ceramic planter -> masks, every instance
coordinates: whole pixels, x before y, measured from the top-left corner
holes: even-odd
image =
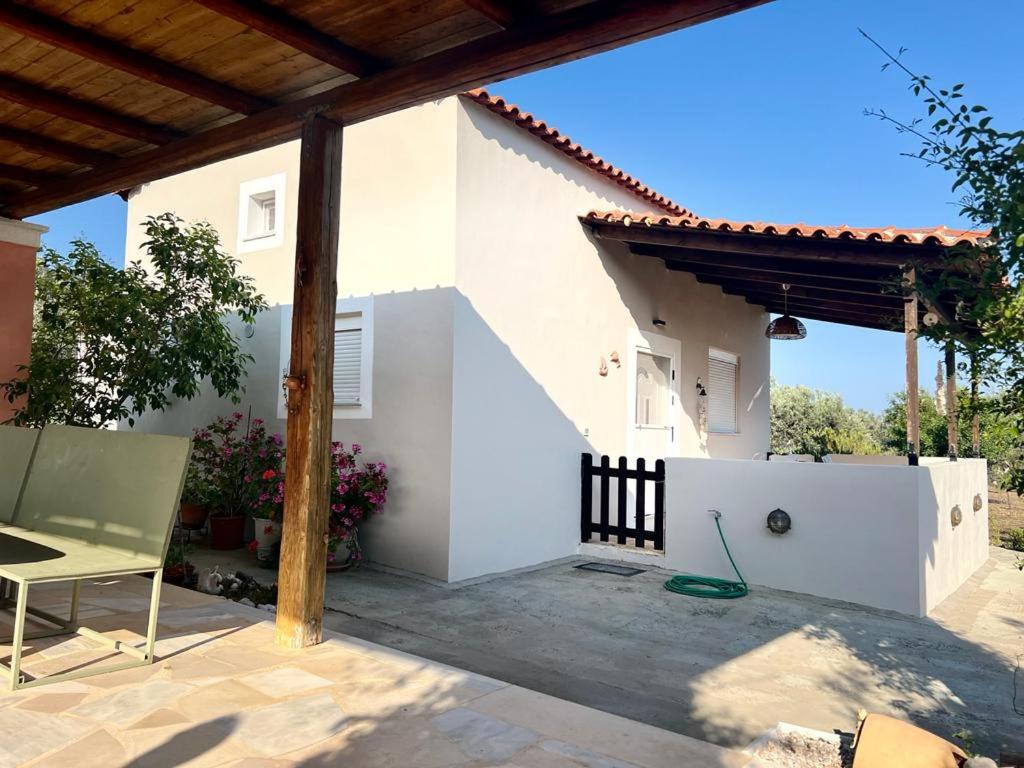
[[[210,528],[210,547],[215,550],[232,550],[241,548],[244,544],[245,516],[239,515],[230,517],[220,516],[213,516],[209,518]]]
[[[281,538],[281,524],[265,518],[254,518],[254,536],[256,543],[256,555],[258,560],[266,560],[271,556],[274,546]]]

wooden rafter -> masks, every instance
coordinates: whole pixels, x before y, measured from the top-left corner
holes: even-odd
[[[221,15],[232,19],[319,60],[358,77],[363,77],[386,68],[386,64],[375,57],[350,46],[329,35],[323,33],[301,20],[288,14],[279,8],[256,0],[196,0],[200,4]]]
[[[172,143],[57,182],[39,191],[21,194],[4,206],[4,216],[23,217],[170,175],[297,138],[304,119],[311,113],[321,113],[345,126],[480,85],[716,18],[762,3],[768,0],[665,0],[640,3],[629,0],[596,0],[556,14],[533,17],[511,28],[336,87],[179,140]]]
[[[795,305],[791,301],[789,311],[795,316],[801,318],[882,330],[898,330],[899,320],[898,316],[879,313],[861,312],[849,312],[833,308],[825,309],[818,307]],[[781,314],[785,311],[782,302],[770,301],[764,301],[748,298],[747,302],[756,306],[760,306],[772,313]]]
[[[741,268],[697,263],[679,262],[665,259],[666,267],[671,270],[692,273],[700,280],[704,278],[737,280],[749,283],[771,284],[777,286],[784,283],[797,287],[854,295],[878,296],[882,294],[882,287],[879,280],[866,280],[834,279],[825,273],[817,274],[746,270]]]
[[[15,144],[27,150],[42,155],[84,165],[97,166],[117,159],[116,155],[80,145],[51,138],[36,131],[29,131],[6,126],[0,124],[0,140]]]
[[[758,257],[804,261],[831,262],[867,266],[898,268],[908,263],[937,254],[940,248],[896,243],[879,243],[871,241],[830,239],[742,233],[692,228],[633,226],[628,227],[586,220],[585,222],[599,238],[636,244],[640,243],[675,247],[714,253],[739,254]]]
[[[34,186],[41,186],[49,182],[53,182],[57,178],[54,174],[5,163],[0,163],[0,179],[6,179],[20,182]]]
[[[523,3],[510,2],[505,0],[464,0],[465,4],[502,28],[509,28],[523,17]]]
[[[73,52],[84,58],[127,72],[141,78],[240,113],[250,114],[271,106],[270,102],[185,69],[156,57],[51,16],[9,2],[0,5],[0,24],[55,47]]]
[[[872,294],[849,294],[842,292],[831,292],[816,288],[808,288],[791,285],[788,292],[790,300],[800,300],[806,303],[814,303],[823,306],[834,304],[844,304],[856,307],[889,310],[902,310],[903,300],[901,296],[885,296],[879,293]],[[778,283],[773,285],[718,277],[708,277],[696,276],[699,282],[720,286],[726,292],[749,296],[767,297],[772,296],[782,299],[786,292]]]
[[[40,87],[7,75],[0,75],[0,98],[15,102],[27,107],[92,126],[108,132],[156,145],[168,144],[184,136],[180,132],[120,114],[86,101]]]

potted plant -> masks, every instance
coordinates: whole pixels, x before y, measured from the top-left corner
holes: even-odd
[[[237,549],[243,547],[246,517],[268,505],[262,497],[270,481],[261,477],[276,463],[279,467],[282,454],[280,435],[267,436],[263,420],[253,419],[247,422],[244,433],[239,431],[244,415],[236,411],[229,417],[219,417],[207,427],[195,430],[193,437],[193,459],[199,466],[199,471],[208,483],[208,496],[211,548],[220,550]]]
[[[280,435],[270,436],[258,435],[251,448],[254,452],[254,466],[246,478],[249,484],[250,513],[254,524],[254,537],[249,546],[259,561],[269,560],[274,546],[280,540],[284,498],[283,453]]]
[[[371,516],[380,512],[387,499],[388,481],[385,464],[368,462],[360,466],[357,457],[361,452],[361,446],[354,443],[348,451],[341,442],[333,442],[331,454],[331,492],[329,518],[328,563],[328,572],[343,570],[357,565],[362,558],[362,552],[358,538],[359,526]]]
[[[173,542],[168,549],[162,577],[163,582],[179,586],[192,587],[196,578],[194,565],[186,558],[192,549],[190,545],[183,542]]]
[[[179,509],[180,523],[183,530],[200,530],[205,526],[209,513],[208,506],[208,500],[210,493],[209,483],[204,473],[201,463],[194,460],[189,463]]]

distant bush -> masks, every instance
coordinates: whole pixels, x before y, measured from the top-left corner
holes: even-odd
[[[1007,547],[1012,550],[1017,551],[1024,552],[1024,528],[1010,530],[1007,534]]]

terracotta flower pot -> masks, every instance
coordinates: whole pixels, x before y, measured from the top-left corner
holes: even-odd
[[[244,534],[246,517],[241,515],[232,517],[216,516],[210,517],[210,547],[215,550],[232,550],[242,548],[244,543]]]
[[[191,530],[200,530],[205,524],[209,514],[208,509],[200,505],[187,502],[180,503],[180,517],[182,529]]]

